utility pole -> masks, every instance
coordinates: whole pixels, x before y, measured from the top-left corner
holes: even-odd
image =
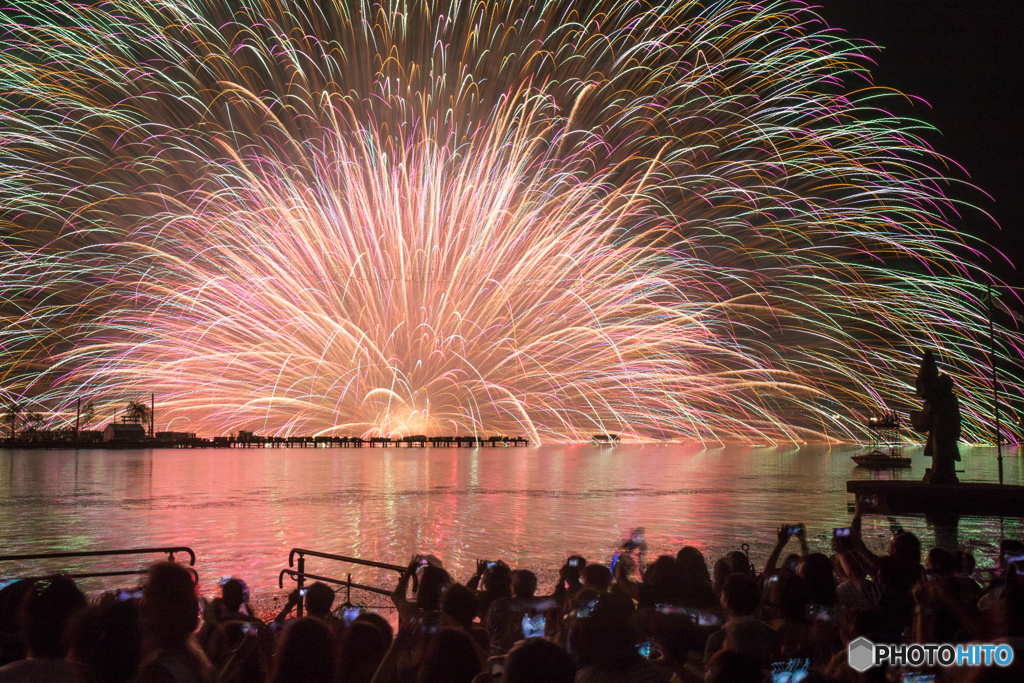
[[[995,359],[993,314],[994,302],[991,283],[987,287],[989,333],[990,335],[990,365],[993,382],[993,405],[995,428],[995,443],[997,451],[997,456],[999,476],[999,483],[1003,484],[1003,465],[1002,461],[999,404],[998,379],[996,369]]]

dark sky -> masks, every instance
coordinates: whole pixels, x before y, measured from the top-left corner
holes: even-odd
[[[831,26],[844,29],[848,36],[865,38],[885,49],[872,54],[878,66],[872,70],[877,84],[890,86],[925,99],[932,108],[922,105],[903,111],[935,125],[942,133],[926,138],[939,152],[951,157],[963,166],[972,182],[991,196],[991,201],[982,194],[958,191],[954,193],[993,214],[1001,229],[978,217],[965,217],[964,228],[982,236],[1013,259],[1018,270],[1004,264],[992,269],[1012,284],[1024,287],[1024,172],[1024,0],[810,0]]]

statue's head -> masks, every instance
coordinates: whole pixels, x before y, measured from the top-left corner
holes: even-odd
[[[938,381],[939,375],[936,363],[933,355],[930,349],[924,351],[918,374],[915,383],[917,396],[927,398],[935,393],[935,391],[938,387]]]

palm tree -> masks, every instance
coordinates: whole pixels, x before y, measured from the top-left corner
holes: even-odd
[[[148,417],[150,410],[149,406],[144,402],[140,400],[130,401],[127,406],[126,411],[125,422],[137,424],[144,424]]]
[[[16,432],[18,416],[23,410],[22,406],[18,403],[12,400],[5,405],[4,410],[3,421],[9,423],[10,427],[10,440],[12,444],[16,436]]]
[[[39,431],[42,426],[45,419],[43,415],[35,412],[26,412],[22,421],[26,432],[30,432]]]
[[[94,401],[89,401],[82,407],[79,418],[81,424],[88,425],[94,417],[95,413],[95,405]]]

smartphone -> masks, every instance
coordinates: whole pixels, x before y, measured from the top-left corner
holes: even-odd
[[[776,661],[772,663],[770,683],[797,683],[803,680],[808,676],[810,665],[809,659],[805,658],[792,658],[792,659]]]
[[[491,562],[486,562],[486,567],[487,571],[490,571],[499,564],[495,561]]]
[[[832,608],[822,605],[808,604],[806,607],[806,615],[808,619],[824,621],[834,621],[835,617],[835,612]]]
[[[646,659],[651,659],[651,643],[647,641],[636,645],[637,650],[640,655]]]
[[[578,567],[580,563],[580,558],[574,557],[570,557],[567,562],[567,566],[572,567]]]
[[[300,589],[299,590],[299,595],[303,597],[305,596],[308,590],[307,588],[302,588]]]
[[[615,568],[619,560],[620,556],[620,552],[615,552],[612,557],[610,562],[610,566],[609,568],[612,574],[614,575]]]
[[[528,614],[523,616],[521,624],[522,624],[523,638],[542,637],[545,635],[546,622],[544,614],[538,614],[532,617]]]
[[[936,679],[934,674],[919,672],[921,671],[909,671],[903,673],[900,679],[901,683],[933,683]]]
[[[343,610],[343,621],[346,627],[350,625],[357,618],[362,614],[362,609],[358,607],[350,607]]]
[[[1014,555],[1005,555],[1004,557],[1006,564],[1024,564],[1024,554],[1018,554]]]
[[[580,618],[585,618],[589,617],[592,611],[596,606],[597,602],[597,598],[588,602],[575,610],[575,615]]]
[[[799,535],[800,531],[802,530],[803,526],[802,524],[798,524],[794,525],[788,525],[786,528],[786,532],[790,537]]]
[[[878,505],[878,501],[877,496],[871,495],[873,496],[867,496],[862,499],[863,506],[874,508]]]
[[[243,622],[241,625],[241,630],[243,634],[250,635],[256,635],[258,632],[258,627],[256,624],[249,622]]]
[[[779,574],[773,574],[768,580],[769,583],[775,583],[777,582],[779,578]]]
[[[851,534],[851,527],[842,527],[840,528],[834,528],[834,538],[849,538]]]
[[[133,599],[137,599],[141,598],[143,594],[143,590],[130,591],[123,589],[118,591],[117,596],[118,601],[125,601]]]
[[[717,627],[720,622],[719,616],[710,611],[701,610],[696,610],[697,614],[697,618],[696,622],[698,626],[707,627]]]
[[[692,608],[682,607],[673,607],[670,612],[669,609],[661,610],[664,613],[682,613],[689,617],[693,624],[703,627],[717,627],[720,621],[718,615],[710,611]]]

